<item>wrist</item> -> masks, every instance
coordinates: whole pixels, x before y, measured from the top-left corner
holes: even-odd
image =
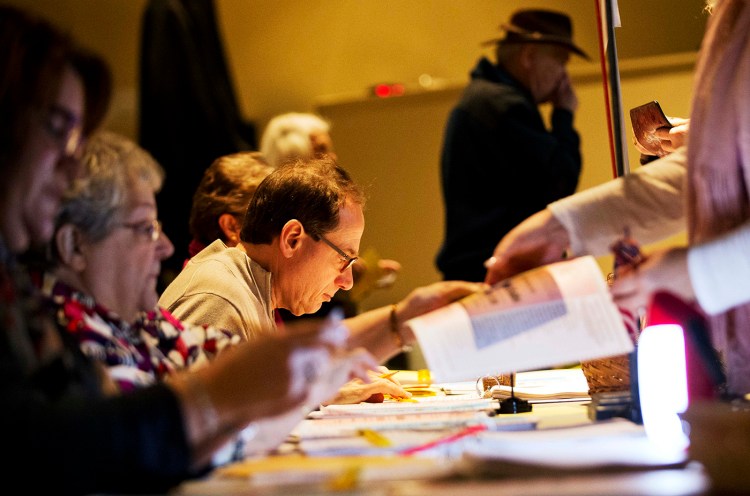
[[[390,306],[389,319],[389,330],[398,349],[399,349],[403,352],[407,352],[411,350],[411,346],[409,345],[401,328],[401,321],[398,314],[398,304],[393,304]]]

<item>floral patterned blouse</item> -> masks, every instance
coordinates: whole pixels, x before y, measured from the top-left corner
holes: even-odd
[[[142,315],[133,323],[126,322],[110,310],[96,303],[93,298],[59,281],[47,280],[44,289],[54,307],[56,324],[75,338],[84,354],[106,366],[112,378],[124,393],[162,380],[175,371],[204,365],[222,350],[240,342],[239,336],[210,326],[197,326],[180,322],[165,309],[159,307]]]

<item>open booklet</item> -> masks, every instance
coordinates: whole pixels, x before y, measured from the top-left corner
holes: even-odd
[[[528,271],[495,284],[485,292],[474,294],[450,305],[406,322],[415,334],[434,381],[447,382],[475,379],[483,375],[548,368],[561,364],[618,355],[632,351],[633,343],[607,288],[602,274],[594,258],[589,256],[548,265]]]

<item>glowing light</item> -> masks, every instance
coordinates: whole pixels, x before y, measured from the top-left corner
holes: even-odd
[[[678,414],[682,413],[688,408],[688,398],[686,364],[684,333],[680,326],[672,324],[650,326],[644,329],[639,338],[637,355],[638,371],[638,384],[642,417],[647,436],[656,447],[666,450],[685,450],[689,444],[689,440],[682,428],[682,422]]]
[[[373,87],[373,91],[374,95],[380,98],[386,98],[396,96],[402,96],[405,92],[405,88],[403,84],[397,83],[391,84],[378,84]]]

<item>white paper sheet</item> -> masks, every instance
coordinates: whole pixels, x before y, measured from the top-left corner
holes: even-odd
[[[529,271],[495,285],[486,293],[472,295],[462,300],[407,322],[415,334],[435,382],[448,382],[470,380],[485,375],[546,368],[561,364],[622,354],[632,351],[633,344],[607,288],[600,270],[593,257],[582,257]]]

